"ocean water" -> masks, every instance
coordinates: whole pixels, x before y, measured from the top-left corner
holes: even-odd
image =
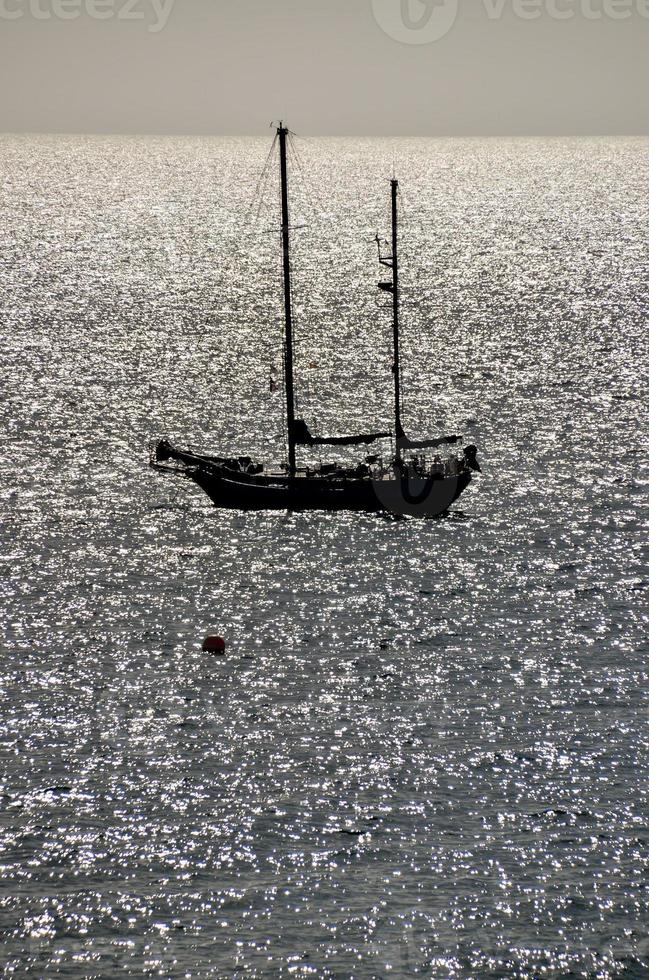
[[[388,233],[389,176],[402,180],[405,413],[410,434],[465,433],[478,446],[484,471],[444,520],[422,521],[349,514],[247,514],[219,511],[192,485],[148,469],[148,443],[161,435],[206,451],[283,458],[282,396],[268,390],[282,360],[275,169],[260,181],[270,140],[153,139],[0,137],[0,297],[2,565],[0,927],[6,976],[323,977],[649,977],[649,721],[647,623],[647,322],[649,315],[648,140],[296,140],[292,166],[298,394],[301,413],[317,431],[342,434],[390,422],[389,302],[376,291],[375,233]],[[199,647],[210,631],[227,637],[227,656],[207,657]]]

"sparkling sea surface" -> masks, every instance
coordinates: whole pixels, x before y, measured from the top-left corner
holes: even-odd
[[[270,393],[269,376],[280,371],[281,334],[276,171],[259,181],[271,140],[0,136],[0,340],[2,439],[0,928],[5,976],[435,978],[649,977],[649,721],[647,511],[649,256],[649,140],[296,140],[292,171],[298,396],[301,415],[318,433],[342,434],[390,424],[389,299],[377,292],[376,231],[389,232],[389,180],[394,170],[402,186],[405,414],[410,435],[464,434],[478,446],[484,472],[442,521],[397,520],[375,515],[219,512],[193,484],[148,469],[148,443],[161,435],[196,449],[280,461],[283,453],[283,395]],[[216,631],[229,641],[223,659],[201,653],[202,638]]]

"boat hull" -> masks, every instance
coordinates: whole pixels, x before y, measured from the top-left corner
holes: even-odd
[[[226,473],[198,469],[187,474],[210,498],[217,507],[242,511],[261,510],[300,511],[315,510],[332,511],[389,512],[403,516],[432,517],[444,514],[471,482],[471,474],[467,470],[457,476],[438,479],[409,478],[385,480],[329,480],[325,478],[301,478],[277,480],[267,477],[244,479]]]

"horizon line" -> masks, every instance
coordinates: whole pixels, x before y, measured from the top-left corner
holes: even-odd
[[[649,138],[649,132],[555,132],[549,133],[527,132],[482,132],[453,133],[444,132],[440,133],[325,133],[295,134],[310,139],[566,139]],[[170,132],[148,131],[125,131],[113,130],[99,131],[75,130],[29,130],[0,130],[0,137],[13,136],[48,136],[100,138],[105,137],[136,138],[152,137],[157,138],[227,138],[260,139],[268,132],[204,132],[176,131]],[[268,126],[270,131],[275,126]]]

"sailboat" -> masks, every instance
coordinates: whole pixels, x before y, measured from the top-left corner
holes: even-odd
[[[444,514],[469,486],[474,472],[480,472],[476,446],[467,446],[460,455],[444,458],[426,455],[426,451],[456,445],[463,440],[456,436],[418,440],[408,439],[402,424],[401,363],[400,350],[400,300],[398,218],[399,181],[391,179],[392,241],[387,250],[377,234],[380,265],[392,272],[388,280],[379,282],[378,288],[392,297],[393,337],[394,431],[325,438],[314,438],[304,420],[296,417],[294,370],[294,322],[292,304],[291,232],[289,198],[288,149],[289,129],[281,122],[277,128],[281,195],[281,239],[283,263],[284,341],[284,378],[287,430],[287,458],[284,464],[274,466],[255,462],[249,455],[232,458],[200,454],[176,448],[167,440],[158,441],[152,452],[151,465],[157,470],[184,475],[200,487],[219,508],[245,510],[390,512],[405,516],[431,517]],[[366,447],[391,439],[389,456],[368,455],[355,467],[336,465],[298,466],[298,447]]]

